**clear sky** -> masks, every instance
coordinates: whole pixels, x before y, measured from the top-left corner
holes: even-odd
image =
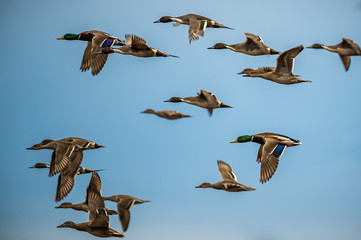
[[[346,36],[361,45],[361,4],[360,0],[244,1],[185,0],[181,1],[105,1],[4,0],[0,2],[1,52],[0,64],[1,140],[2,166],[0,170],[1,193],[0,204],[0,239],[23,240],[97,239],[91,235],[71,229],[59,229],[55,227],[65,221],[84,222],[88,220],[88,214],[67,209],[55,209],[59,204],[54,202],[57,177],[48,178],[46,170],[27,168],[37,162],[50,162],[51,150],[27,151],[26,148],[47,138],[56,139],[75,136],[92,140],[109,147],[85,152],[82,166],[94,169],[107,169],[99,174],[103,183],[102,195],[127,194],[151,201],[131,208],[131,222],[125,237],[131,240],[175,240],[194,239],[219,240],[301,240],[338,239],[359,240],[361,233],[361,145],[360,141],[361,57],[352,57],[350,69],[346,73],[338,55],[322,50],[304,49],[295,60],[294,73],[313,82],[287,86],[256,78],[243,78],[235,73],[249,67],[275,66],[276,56],[250,56],[226,50],[207,50],[218,41],[231,44],[245,41],[244,31],[260,35],[267,45],[278,51],[284,51],[299,45],[309,46],[314,43],[337,44]],[[92,29],[104,31],[123,40],[125,34],[135,34],[145,39],[149,45],[181,58],[153,58],[145,59],[115,54],[109,56],[108,61],[98,76],[78,70],[86,43],[79,41],[59,41],[55,39],[67,33],[78,33]],[[302,145],[286,149],[275,174],[268,183],[259,183],[260,165],[255,162],[259,145],[255,143],[230,144],[237,136],[262,132],[275,132],[301,140]],[[236,30],[218,29],[207,29],[203,38],[188,44],[188,26],[173,27],[171,23],[157,25],[152,22],[165,15],[178,16],[193,12],[209,17]],[[257,191],[234,193],[194,187],[204,182],[220,182],[216,160],[222,160],[231,165],[240,183],[253,187]],[[231,109],[216,109],[210,119],[206,110],[188,104],[162,102],[174,96],[185,97],[195,95],[199,88],[213,92],[221,102],[235,107]],[[147,108],[177,110],[194,117],[171,121],[140,113]],[[77,176],[74,190],[63,200],[75,203],[83,202],[90,175]],[[111,216],[111,228],[122,230],[116,216]],[[115,209],[115,203],[107,203],[108,207]]]

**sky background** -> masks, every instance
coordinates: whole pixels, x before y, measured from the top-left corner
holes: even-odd
[[[152,202],[132,207],[130,224],[125,236],[131,240],[179,240],[188,239],[271,240],[338,239],[359,240],[361,233],[361,147],[360,136],[361,109],[361,57],[352,57],[350,69],[346,73],[338,55],[324,50],[304,49],[295,60],[294,73],[313,82],[286,86],[258,78],[243,78],[237,73],[249,67],[275,66],[276,56],[250,56],[226,50],[207,50],[217,42],[232,44],[245,41],[244,31],[260,35],[268,46],[281,52],[300,45],[309,46],[314,43],[338,44],[344,36],[361,45],[361,0],[245,1],[184,0],[180,1],[86,1],[2,0],[0,4],[1,52],[0,65],[1,139],[2,166],[0,170],[1,195],[0,202],[0,239],[23,240],[97,239],[92,235],[71,229],[57,229],[57,225],[69,220],[79,223],[88,221],[88,214],[68,209],[55,209],[60,203],[54,203],[57,177],[48,178],[48,170],[27,168],[37,162],[50,163],[51,150],[27,151],[26,148],[47,138],[56,139],[74,136],[92,140],[109,147],[85,152],[82,166],[94,169],[107,169],[99,173],[103,184],[103,196],[126,193]],[[93,77],[90,72],[81,72],[79,68],[86,43],[81,41],[59,41],[55,39],[67,33],[79,33],[88,30],[100,30],[123,39],[125,34],[135,34],[145,39],[150,46],[181,58],[141,58],[116,54],[110,55],[106,64],[98,76]],[[260,165],[255,162],[259,145],[255,143],[229,144],[239,135],[273,132],[286,135],[301,141],[302,145],[286,149],[274,176],[265,184],[259,183]],[[178,16],[193,12],[208,17],[236,30],[220,29],[207,29],[203,38],[188,44],[188,26],[173,27],[171,23],[157,24],[152,23],[165,15]],[[210,189],[193,188],[204,182],[217,182],[221,180],[217,167],[216,160],[222,160],[231,165],[240,183],[253,187],[257,191],[232,193]],[[198,89],[205,89],[215,94],[219,100],[235,108],[215,109],[211,118],[205,109],[182,103],[163,103],[172,96],[195,96]],[[171,121],[140,113],[148,108],[176,110],[194,117]],[[83,202],[90,175],[77,176],[73,191],[62,201]],[[111,216],[111,227],[121,231],[120,222],[116,216]],[[106,202],[108,207],[116,209],[116,203]]]

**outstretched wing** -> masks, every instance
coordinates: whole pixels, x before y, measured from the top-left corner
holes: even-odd
[[[190,44],[192,40],[198,40],[199,38],[199,36],[197,35],[204,36],[204,33],[207,26],[207,22],[206,20],[202,20],[190,19],[189,24],[189,31],[188,29],[189,35],[189,42]]]
[[[145,40],[135,35],[125,35],[126,44],[130,46],[135,50],[146,50],[151,49],[147,44]]]
[[[276,142],[266,138],[266,142],[260,146],[257,159],[258,162],[261,162],[260,181],[263,183],[269,180],[274,174],[277,169],[280,157],[281,157],[286,147],[285,145],[281,145]]]
[[[99,227],[108,228],[109,226],[109,217],[108,217],[104,202],[101,195],[101,188],[102,186],[100,178],[98,174],[94,172],[93,171],[92,176],[90,182],[87,189],[86,204],[88,205],[89,221],[89,226],[94,227]]]
[[[135,200],[133,199],[120,199],[118,202],[117,207],[118,211],[119,219],[122,225],[123,230],[124,232],[127,231],[128,225],[129,227],[130,215],[130,209],[133,204],[134,204]]]
[[[49,176],[52,176],[60,172],[67,167],[70,161],[70,158],[75,148],[75,146],[71,144],[58,141],[57,140],[56,145],[57,146],[52,155],[52,159],[50,165],[49,172]]]
[[[218,167],[218,169],[223,180],[224,181],[237,181],[237,179],[234,173],[233,172],[231,166],[226,163],[220,160],[217,161]]]
[[[303,46],[299,46],[294,48],[293,48],[286,51],[281,54],[277,57],[277,66],[275,71],[276,73],[285,74],[292,74],[293,70],[294,63],[294,59],[304,48]]]
[[[60,174],[58,179],[58,183],[56,193],[56,197],[55,201],[57,202],[61,200],[70,193],[74,185],[75,179],[78,173],[78,169],[80,165],[83,158],[83,151],[81,150],[79,151],[74,151],[70,159],[70,162],[67,167],[62,170]]]

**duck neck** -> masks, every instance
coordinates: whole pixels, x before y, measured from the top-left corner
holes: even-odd
[[[263,138],[258,136],[253,136],[255,135],[251,136],[251,140],[249,141],[255,142],[260,144],[264,144],[265,142]]]
[[[78,35],[78,40],[89,41],[91,41],[93,39],[94,35],[91,33],[82,33]]]

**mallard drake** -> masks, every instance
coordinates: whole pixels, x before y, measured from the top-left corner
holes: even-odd
[[[304,82],[310,82],[312,81],[305,80],[298,77],[299,76],[293,74],[294,59],[304,48],[303,46],[299,46],[288,50],[284,52],[277,57],[277,66],[273,71],[271,67],[262,68],[254,70],[249,68],[244,70],[237,74],[245,74],[244,77],[259,77],[281,84],[294,84]]]
[[[243,185],[238,182],[236,177],[232,170],[232,168],[226,163],[218,159],[217,163],[218,165],[218,169],[222,178],[222,181],[213,184],[209,183],[203,183],[195,188],[213,188],[217,190],[224,190],[230,192],[231,192],[252,191],[256,189]]]
[[[168,110],[156,111],[152,110],[154,109],[147,109],[144,111],[140,113],[154,114],[162,118],[164,118],[170,120],[174,120],[182,118],[191,117],[191,116],[181,113],[177,111]]]
[[[123,231],[126,232],[129,225],[130,217],[130,209],[132,205],[140,204],[142,203],[149,202],[148,200],[144,200],[134,197],[127,195],[112,195],[114,196],[107,197],[103,197],[103,200],[107,200],[112,201],[117,203],[117,207],[119,216],[119,219],[122,225]]]
[[[242,43],[235,44],[229,45],[222,43],[218,43],[213,46],[208,48],[209,49],[228,49],[233,51],[242,53],[254,56],[263,55],[268,55],[279,54],[281,53],[277,51],[266,46],[263,41],[260,37],[254,34],[249,33],[245,33],[246,37],[246,41]]]
[[[164,16],[162,17],[158,20],[153,23],[160,23],[175,22],[174,26],[178,26],[181,24],[189,25],[189,42],[190,44],[192,40],[198,40],[199,36],[197,35],[204,36],[204,32],[206,28],[206,27],[213,28],[225,28],[233,30],[233,29],[225,26],[209,18],[194,14],[189,14],[177,17]]]
[[[93,172],[97,172],[102,171],[105,169],[94,170],[86,168],[80,166],[78,169],[77,173],[78,175],[90,173]],[[36,168],[40,169],[45,168],[50,168],[50,165],[49,164],[41,163],[36,163],[36,164],[28,168]]]
[[[361,50],[360,48],[355,42],[351,40],[346,38],[342,38],[342,42],[336,45],[332,45],[328,46],[321,44],[316,43],[306,48],[322,49],[329,50],[327,51],[338,53],[342,61],[346,71],[348,71],[350,65],[351,59],[350,55],[351,56],[361,56]]]
[[[79,211],[83,211],[88,213],[88,206],[85,202],[81,203],[75,204],[68,202],[63,202],[62,204],[54,208],[70,208]],[[114,210],[108,209],[110,208],[105,207],[105,209],[108,215],[114,215],[118,214],[118,212]]]
[[[291,138],[280,134],[265,132],[267,133],[261,133],[253,135],[244,135],[239,137],[235,140],[230,143],[255,142],[261,144],[258,153],[257,158],[257,162],[261,163],[260,180],[261,183],[265,183],[267,181],[272,177],[276,170],[278,166],[279,160],[287,146],[290,147],[300,145],[301,143],[300,141]]]
[[[148,46],[146,41],[143,39],[137,36],[133,35],[125,35],[126,42],[125,46],[118,48],[103,48],[101,52],[99,53],[104,54],[117,53],[127,55],[131,55],[139,57],[174,57],[178,58],[178,56],[168,54],[164,52]]]
[[[121,46],[125,44],[116,37],[110,35],[104,32],[99,31],[95,30],[91,30],[89,31],[85,31],[79,34],[75,34],[69,33],[56,39],[61,40],[78,40],[87,41],[88,43],[83,55],[81,66],[80,68],[82,72],[89,70],[90,67],[92,71],[92,75],[96,75],[100,72],[107,60],[108,55],[104,54],[95,54],[103,49],[101,48],[106,48],[111,47],[114,45]]]
[[[73,222],[68,221],[56,227],[61,228],[73,228],[80,231],[85,231],[95,236],[102,237],[124,237],[123,233],[114,230],[109,227],[109,218],[106,211],[104,202],[101,195],[101,188],[102,186],[100,178],[98,174],[93,172],[90,182],[87,189],[86,202],[84,203],[88,206],[89,220],[88,222],[80,223],[77,224]]]
[[[205,90],[201,89],[198,90],[200,91],[197,96],[195,96],[183,98],[177,97],[173,97],[163,102],[183,102],[205,108],[208,110],[210,116],[212,115],[213,109],[218,108],[232,108],[232,107],[221,102],[217,100],[216,96],[213,94]]]

